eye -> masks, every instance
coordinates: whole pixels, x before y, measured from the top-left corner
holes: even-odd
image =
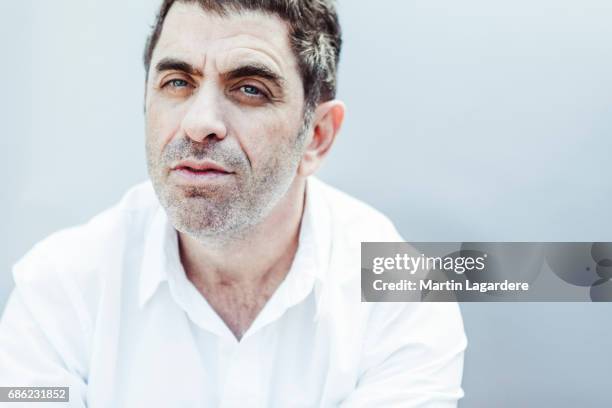
[[[245,94],[252,97],[260,97],[265,96],[257,87],[250,85],[244,85],[239,88],[244,94]]]
[[[189,84],[187,81],[180,79],[174,79],[169,81],[163,86],[170,86],[174,88],[184,88],[189,86]]]
[[[174,78],[162,83],[161,90],[170,96],[186,97],[192,94],[195,88],[192,82],[191,82],[186,79],[178,78]]]

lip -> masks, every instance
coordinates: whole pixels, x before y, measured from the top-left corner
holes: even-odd
[[[193,161],[182,161],[175,165],[171,169],[171,173],[177,176],[180,184],[186,184],[190,185],[197,184],[204,184],[222,180],[235,173],[214,162],[206,160],[201,162]]]
[[[201,172],[213,172],[231,174],[232,172],[220,165],[212,161],[206,160],[201,162],[191,161],[183,161],[179,163],[172,167],[172,170],[179,170],[188,171],[196,173]]]

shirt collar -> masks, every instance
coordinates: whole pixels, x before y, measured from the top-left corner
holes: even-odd
[[[324,289],[328,280],[331,257],[332,245],[332,222],[330,210],[325,199],[322,183],[312,175],[307,181],[305,206],[300,233],[300,240],[305,235],[309,237],[304,239],[312,245],[312,254],[314,258],[314,272],[315,282],[314,287],[316,303],[316,307],[315,322],[320,317],[324,302]],[[304,228],[307,233],[301,235]]]
[[[171,256],[168,256],[173,247],[173,243],[176,245],[176,232],[169,222],[166,214],[161,206],[157,206],[156,210],[146,233],[140,270],[139,293],[139,306],[143,307],[154,294],[160,284],[168,279],[167,269],[173,266],[170,265]],[[178,251],[178,246],[175,246],[174,250]]]
[[[294,277],[296,282],[303,282],[314,278],[314,286],[316,305],[315,321],[320,316],[323,300],[324,286],[327,280],[331,249],[331,217],[323,196],[321,182],[314,177],[310,177],[307,181],[305,205],[301,223],[298,248],[291,269],[298,271],[305,276]],[[168,219],[166,213],[159,204],[146,233],[140,272],[139,291],[139,304],[142,308],[154,294],[161,283],[168,280],[168,272],[177,266],[173,264],[179,259],[178,252],[178,240],[176,231]]]

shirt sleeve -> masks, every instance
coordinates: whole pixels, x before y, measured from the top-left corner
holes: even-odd
[[[464,395],[461,386],[464,352],[467,342],[458,305],[454,303],[379,303],[374,305],[369,320],[364,347],[360,378],[354,391],[340,406],[344,408],[361,407],[449,408],[457,406],[457,401]]]
[[[66,291],[66,287],[47,265],[39,265],[38,262],[25,261],[17,265],[14,272],[16,287],[11,294],[0,321],[0,387],[69,387],[69,403],[62,405],[73,408],[86,407],[85,399],[86,391],[86,368],[83,364],[84,339],[87,334],[73,302],[74,296]],[[11,406],[32,406],[32,403],[11,403]]]

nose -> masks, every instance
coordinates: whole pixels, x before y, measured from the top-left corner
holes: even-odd
[[[181,125],[186,135],[195,142],[202,143],[207,137],[221,139],[225,138],[227,134],[227,129],[225,125],[223,111],[220,105],[221,102],[220,97],[212,86],[208,86],[202,85],[195,97],[189,109],[184,117]]]

